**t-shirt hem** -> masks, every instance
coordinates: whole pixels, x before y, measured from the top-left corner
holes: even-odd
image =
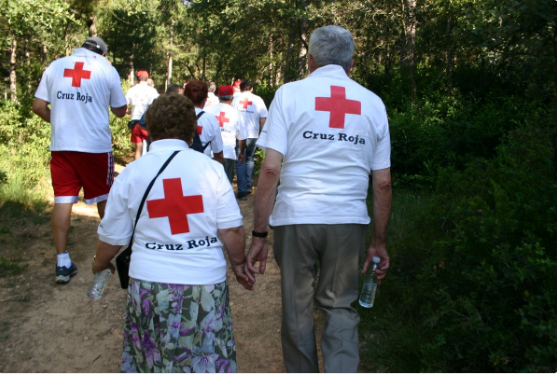
[[[207,278],[202,279],[194,277],[182,278],[183,279],[175,278],[169,278],[153,276],[154,274],[139,274],[130,270],[129,276],[136,279],[151,282],[161,283],[168,284],[191,285],[212,285],[220,283],[226,281],[226,273],[225,275],[207,279]]]
[[[369,224],[371,220],[370,220],[369,216],[367,219],[357,218],[352,218],[340,219],[336,216],[334,220],[324,220],[322,217],[313,219],[305,217],[302,219],[272,219],[271,217],[269,224],[272,226],[302,225],[305,224],[323,224],[327,225],[346,224]]]
[[[217,225],[218,229],[227,229],[239,227],[243,225],[243,219],[238,219],[238,220],[223,222],[218,222]]]

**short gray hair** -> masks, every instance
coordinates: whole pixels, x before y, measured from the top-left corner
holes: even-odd
[[[354,49],[354,43],[353,38],[350,32],[342,27],[331,25],[319,28],[313,31],[310,38],[309,47],[309,53],[315,61],[318,67],[333,64],[342,66],[347,71],[352,61]]]

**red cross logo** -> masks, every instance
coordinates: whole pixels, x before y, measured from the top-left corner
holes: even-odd
[[[239,105],[240,103],[243,107],[243,109],[247,109],[249,105],[252,105],[252,102],[247,100],[249,99],[246,96],[243,100],[239,101]]]
[[[216,116],[216,118],[218,121],[221,128],[223,127],[225,123],[229,123],[231,121],[225,116],[225,112],[220,112],[219,116]]]
[[[201,126],[197,126],[197,132],[199,136],[200,134],[201,136],[202,132],[203,127]]]
[[[337,128],[344,129],[345,119],[345,114],[354,114],[361,115],[361,102],[354,100],[350,100],[346,99],[346,91],[345,87],[335,86],[331,86],[331,98],[323,97],[316,97],[315,102],[315,109],[318,111],[327,111],[331,113],[329,123],[329,128]]]
[[[163,182],[165,198],[147,201],[147,205],[148,213],[150,218],[161,218],[168,217],[172,235],[191,232],[190,231],[187,215],[191,214],[204,213],[203,199],[201,195],[189,196],[183,196],[181,178],[174,178],[172,179],[164,179]]]
[[[68,69],[64,69],[64,77],[72,78],[72,87],[81,87],[81,79],[90,79],[91,75],[91,71],[83,70],[84,63],[82,62],[76,62],[74,66],[74,70]]]

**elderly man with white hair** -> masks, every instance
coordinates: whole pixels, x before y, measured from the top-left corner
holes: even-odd
[[[380,282],[389,268],[389,258],[386,248],[387,229],[391,206],[390,141],[388,121],[385,106],[377,95],[350,79],[348,75],[353,65],[354,42],[350,33],[342,27],[327,26],[315,30],[310,37],[308,63],[311,74],[306,79],[286,84],[277,91],[257,145],[266,149],[266,156],[261,169],[256,197],[253,238],[246,263],[250,278],[265,271],[268,249],[266,239],[269,223],[274,231],[274,254],[281,271],[282,305],[282,326],[281,331],[284,360],[287,372],[319,372],[313,314],[314,304],[326,313],[321,342],[325,372],[356,372],[359,364],[358,313],[352,305],[358,297],[359,259],[365,255],[362,272],[368,272],[373,256],[381,258],[376,274]],[[366,232],[370,219],[366,203],[371,174],[373,190],[373,225],[370,245],[365,249]],[[317,286],[313,288],[316,265],[320,268]],[[279,178],[280,185],[275,199]]]

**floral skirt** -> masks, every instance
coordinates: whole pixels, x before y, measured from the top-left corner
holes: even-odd
[[[232,326],[232,319],[229,303],[229,294],[226,282],[213,285],[187,285],[165,284],[131,279],[128,291],[126,316],[124,328],[124,342],[121,372],[236,372],[236,350]]]

